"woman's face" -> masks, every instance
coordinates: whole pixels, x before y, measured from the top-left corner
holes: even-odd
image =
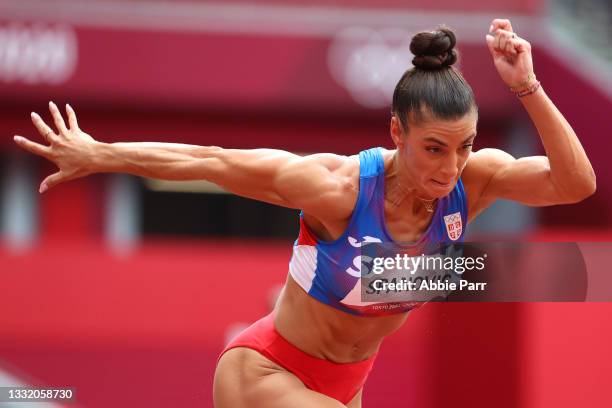
[[[468,159],[476,133],[478,114],[474,111],[459,119],[446,121],[434,120],[425,120],[418,126],[409,124],[408,134],[404,133],[398,118],[393,115],[391,123],[391,135],[398,149],[400,174],[407,176],[406,187],[416,188],[419,194],[425,198],[439,198],[448,195],[454,188]]]

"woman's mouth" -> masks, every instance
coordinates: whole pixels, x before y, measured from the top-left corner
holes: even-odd
[[[434,179],[431,179],[431,180],[435,187],[446,189],[450,188],[452,184],[452,181],[446,182],[441,182]]]

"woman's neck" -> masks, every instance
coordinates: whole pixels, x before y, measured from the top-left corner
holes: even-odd
[[[427,212],[433,212],[437,203],[437,199],[430,199],[423,196],[416,187],[415,183],[406,170],[399,165],[400,158],[396,150],[387,162],[385,166],[385,191],[384,193],[385,199],[391,206],[396,207],[405,206],[412,209],[412,213],[416,214],[424,210]]]

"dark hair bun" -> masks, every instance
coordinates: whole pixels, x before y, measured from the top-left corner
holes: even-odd
[[[418,69],[425,70],[438,70],[453,65],[457,60],[457,52],[454,48],[456,43],[456,38],[454,32],[448,27],[443,26],[434,31],[426,31],[417,33],[412,39],[410,45],[410,50],[415,56],[412,61],[413,65]]]

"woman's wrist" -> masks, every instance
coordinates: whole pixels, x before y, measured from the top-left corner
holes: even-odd
[[[533,94],[539,90],[541,86],[540,83],[537,79],[535,73],[532,72],[522,81],[520,83],[511,85],[510,87],[510,91],[520,98]]]
[[[538,99],[544,95],[545,95],[543,88],[540,85],[535,91],[523,96],[519,97],[518,98],[522,104],[526,106],[527,105],[532,101],[535,99]]]
[[[91,158],[86,166],[89,173],[96,173],[113,172],[113,164],[116,160],[114,149],[112,144],[95,141],[91,149]]]

